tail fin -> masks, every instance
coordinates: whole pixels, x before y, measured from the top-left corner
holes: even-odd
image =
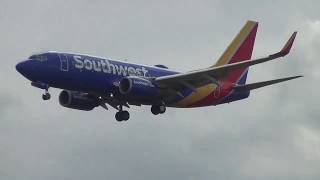
[[[253,50],[256,34],[258,26],[258,22],[251,21],[247,21],[246,23],[221,56],[215,65],[211,66],[213,67],[239,62],[252,59],[251,58],[251,57]],[[248,67],[244,69],[238,69],[230,72],[224,80],[227,81],[234,83],[241,84],[245,84],[248,71]]]

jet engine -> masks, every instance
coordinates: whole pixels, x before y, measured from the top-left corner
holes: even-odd
[[[99,105],[99,103],[96,98],[92,97],[90,97],[90,95],[86,93],[84,93],[72,91],[63,90],[60,94],[59,97],[59,104],[65,107],[80,110],[89,111],[93,109]]]
[[[159,95],[158,90],[158,89],[150,80],[139,77],[131,76],[126,77],[122,78],[119,84],[119,91],[122,95],[126,95],[131,97],[132,98],[137,98],[148,99],[157,97]]]

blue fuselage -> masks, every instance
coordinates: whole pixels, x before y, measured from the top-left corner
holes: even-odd
[[[168,70],[164,67],[162,68],[129,63],[85,55],[65,53],[47,52],[34,57],[32,55],[29,59],[22,62],[17,65],[17,70],[32,82],[39,82],[47,84],[51,87],[70,90],[85,92],[96,94],[102,94],[113,93],[116,83],[120,81],[123,77],[130,76],[137,76],[145,78],[153,78],[168,75],[177,74],[178,72]]]
[[[243,93],[232,91],[233,84],[226,82],[222,83],[222,86],[210,92],[200,91],[195,92],[191,89],[187,87],[179,90],[179,92],[170,92],[171,96],[162,96],[151,94],[155,91],[150,91],[146,89],[139,91],[140,95],[136,94],[125,96],[119,92],[119,82],[125,77],[129,76],[144,79],[151,82],[154,78],[169,75],[178,74],[179,72],[168,70],[164,65],[151,66],[141,65],[91,56],[67,53],[49,52],[33,55],[26,60],[17,64],[16,68],[20,73],[31,81],[34,86],[44,89],[47,87],[53,87],[68,90],[87,93],[98,96],[104,96],[112,94],[116,99],[136,105],[144,104],[149,105],[163,103],[170,107],[194,107],[215,105],[247,98],[249,94],[248,92]],[[238,80],[243,81],[246,77],[244,76]],[[157,92],[162,87],[155,87]],[[140,81],[143,86],[147,85]],[[198,104],[193,102],[199,101]]]

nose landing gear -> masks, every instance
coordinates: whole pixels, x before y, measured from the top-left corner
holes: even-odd
[[[52,97],[51,96],[48,90],[49,88],[49,84],[44,83],[40,82],[31,82],[31,85],[38,88],[46,90],[45,91],[44,95],[43,93],[42,95],[42,99],[44,100],[48,100]]]
[[[42,99],[45,100],[45,101],[50,99],[51,97],[51,96],[48,90],[49,87],[48,86],[45,90],[45,93],[42,95]]]
[[[45,100],[49,100],[51,97],[50,93],[46,93],[42,95],[42,99]]]

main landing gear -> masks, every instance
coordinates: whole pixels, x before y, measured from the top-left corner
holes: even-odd
[[[151,110],[151,112],[155,115],[161,114],[165,113],[166,109],[166,106],[163,104],[159,105],[152,105]]]
[[[115,117],[118,122],[125,121],[129,120],[130,116],[130,115],[128,111],[124,111],[122,105],[121,107],[120,105],[119,110],[115,115]],[[159,105],[152,105],[151,110],[151,112],[155,115],[161,114],[165,113],[166,109],[166,106],[163,104]]]
[[[123,109],[121,105],[120,108],[119,113],[118,111],[115,115],[116,120],[120,122],[121,121],[125,121],[129,120],[130,116],[129,112],[127,111],[123,111]]]

